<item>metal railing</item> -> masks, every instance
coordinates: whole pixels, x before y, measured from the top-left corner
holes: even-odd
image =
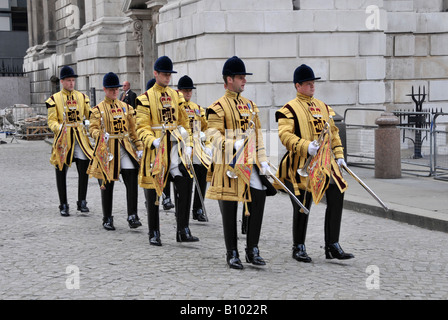
[[[25,76],[25,73],[23,69],[23,63],[24,59],[22,58],[8,57],[0,57],[0,77],[20,77]]]
[[[433,174],[435,179],[448,180],[448,113],[439,112],[435,114],[433,120],[433,124],[432,128],[434,149],[433,168]]]
[[[400,124],[397,126],[400,130],[400,144],[402,171],[413,175],[424,176],[433,176],[437,179],[448,179],[448,113],[429,111],[418,112],[406,111],[395,111],[394,113],[400,120]],[[373,167],[375,164],[375,130],[378,126],[369,122],[374,122],[381,114],[385,110],[381,109],[347,108],[344,114],[344,120],[346,127],[346,147],[347,161],[350,165]],[[373,114],[370,116],[365,114],[367,111]],[[362,111],[362,114],[355,114]],[[361,121],[366,122],[361,125]]]
[[[358,108],[347,108],[344,113],[343,120],[346,127],[346,146],[345,146],[347,158],[347,163],[358,166],[365,166],[369,167],[374,166],[375,160],[375,151],[374,130],[378,127],[375,123],[375,120],[386,110],[382,109]],[[358,112],[362,112],[363,114],[352,116]],[[371,113],[371,116],[366,116],[366,113]]]
[[[416,112],[412,111],[394,111],[393,113],[399,118],[400,122],[399,126],[396,126],[400,129],[401,141],[401,154],[402,170],[412,174],[427,176],[431,176],[433,173],[433,160],[434,156],[433,151],[433,145],[432,124],[434,113],[427,111]]]

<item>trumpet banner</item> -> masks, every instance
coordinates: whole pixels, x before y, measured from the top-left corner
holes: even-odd
[[[64,122],[58,135],[55,141],[56,159],[59,169],[60,170],[62,170],[64,165],[66,162],[66,160],[69,149],[68,141],[67,136],[67,128],[65,122]]]
[[[113,179],[110,177],[109,162],[109,152],[108,150],[104,132],[101,132],[96,143],[94,153],[94,158],[96,158],[101,171],[104,178],[103,185],[107,182],[108,183]]]
[[[160,197],[163,193],[165,174],[167,170],[167,164],[165,160],[167,151],[167,141],[163,136],[161,140],[156,154],[152,169],[152,175],[157,195]]]
[[[208,170],[210,166],[212,161],[211,157],[204,151],[203,145],[199,137],[194,137],[193,135],[193,149],[195,160],[194,163],[199,163],[196,159],[199,159],[200,163],[205,166]]]
[[[309,167],[309,173],[310,185],[313,198],[314,202],[317,204],[320,202],[329,184],[331,175],[331,159],[332,155],[330,141],[330,134],[325,134],[323,141],[316,156],[311,160]]]
[[[232,162],[234,165],[233,167],[236,174],[241,177],[246,185],[250,185],[250,178],[256,153],[256,148],[255,133],[251,133],[244,141],[244,145],[236,153]]]

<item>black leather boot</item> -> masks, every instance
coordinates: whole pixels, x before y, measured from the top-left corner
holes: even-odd
[[[149,241],[150,245],[158,246],[162,246],[162,243],[160,237],[160,231],[156,230],[149,230],[148,234],[149,236]]]
[[[296,260],[300,262],[310,263],[312,260],[307,254],[306,249],[304,244],[293,245],[293,250],[292,257]]]
[[[170,197],[165,197],[167,198],[164,198],[162,202],[163,208],[163,209],[167,211],[174,208],[175,206],[172,202]]]
[[[193,219],[198,221],[201,222],[207,222],[207,220],[202,208],[198,208],[200,209],[193,209],[192,211],[192,215]]]
[[[247,227],[246,250],[246,261],[251,263],[255,265],[265,265],[265,261],[260,257],[259,253],[258,244],[260,236],[264,211],[266,195],[266,191],[250,188],[251,195],[252,201],[247,203],[248,209],[250,214],[247,218]]]
[[[159,213],[159,206],[155,204],[157,200],[157,192],[153,189],[144,189],[144,193],[146,201],[146,207],[148,220],[148,224],[149,232],[148,231],[149,241],[150,245],[161,246],[162,244],[160,236]]]
[[[126,188],[127,206],[127,212],[128,216],[127,220],[130,228],[138,228],[142,225],[137,214],[138,194],[138,169],[122,169],[121,172]]]
[[[111,231],[115,230],[115,228],[113,224],[113,217],[111,216],[109,217],[103,217],[103,226],[105,230]]]
[[[230,268],[235,269],[240,269],[240,270],[244,268],[239,258],[239,254],[237,250],[229,250],[231,251],[227,251],[226,258],[227,263]]]
[[[103,219],[103,225],[104,229],[109,230],[115,230],[115,228],[113,224],[112,212],[113,202],[113,198],[114,182],[112,181],[110,182],[105,184],[105,189],[101,189],[101,199],[102,203]],[[99,182],[101,186],[101,181],[99,181]]]
[[[324,230],[325,242],[326,244],[339,242],[340,229],[342,216],[344,195],[338,188],[335,184],[330,184],[326,191],[325,195],[327,200],[326,212],[325,213]]]
[[[186,227],[182,229],[177,231],[177,236],[176,238],[177,242],[195,242],[199,241],[199,238],[192,236],[191,232],[189,228],[190,227]]]
[[[237,212],[238,202],[234,201],[225,201],[219,200],[218,203],[220,208],[223,224],[223,230],[226,249],[227,250],[226,257],[226,261],[229,267],[235,269],[243,269],[243,266],[239,258],[239,255],[237,247],[237,227],[236,218]]]
[[[330,244],[326,244],[325,247],[325,251],[326,259],[336,259],[343,260],[350,259],[354,258],[354,255],[350,253],[345,253],[341,247],[339,243],[334,243]]]
[[[77,201],[77,210],[83,212],[81,213],[85,213],[89,212],[89,207],[88,209],[86,200],[80,200],[82,201]]]
[[[254,265],[263,266],[266,264],[263,258],[259,255],[259,251],[258,247],[253,247],[251,248],[246,248],[246,262],[254,264]]]
[[[207,222],[208,220],[206,216],[203,211],[202,204],[200,197],[201,194],[203,200],[205,197],[207,183],[206,179],[207,173],[207,169],[204,165],[200,164],[194,164],[194,168],[199,185],[199,189],[202,190],[200,196],[196,187],[193,188],[194,193],[193,202],[193,219],[202,222]]]
[[[168,175],[168,180],[163,191],[163,199],[162,203],[164,211],[165,210],[169,210],[174,208],[175,206],[172,202],[171,197],[170,199],[171,191],[171,175]]]
[[[176,236],[177,242],[195,242],[200,240],[196,237],[192,236],[189,227],[189,215],[191,203],[191,192],[187,191],[192,189],[192,179],[188,177],[176,176],[174,179],[175,207],[177,224],[177,231]]]
[[[143,225],[141,223],[137,214],[133,214],[128,216],[127,221],[131,229],[137,228]]]
[[[57,167],[55,171],[56,173],[56,181],[58,193],[59,198],[60,202],[59,208],[61,216],[69,216],[69,207],[67,199],[67,194],[66,181],[67,171],[68,169],[66,165],[64,165],[62,170],[59,170]]]
[[[67,204],[61,204],[59,207],[61,216],[69,216],[69,205]]]
[[[89,167],[90,160],[85,160],[75,159],[78,175],[78,193],[77,210],[83,212],[81,213],[85,213],[89,212],[89,208],[85,205],[87,204],[86,200],[88,185],[89,177],[87,173],[88,165]]]
[[[307,255],[305,244],[308,220],[309,215],[305,214],[301,212],[301,208],[296,202],[291,199],[293,207],[293,248],[292,257],[299,262],[303,262],[308,263],[313,260]],[[310,210],[312,202],[312,196],[311,192],[305,192],[305,190],[300,190],[300,195],[296,197],[298,198],[300,202],[304,203],[305,207]],[[294,192],[293,185],[289,182],[285,180],[285,184],[290,191]],[[305,193],[306,195],[306,201],[305,198]]]

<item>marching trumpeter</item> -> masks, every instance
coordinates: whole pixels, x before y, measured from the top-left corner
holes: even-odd
[[[127,211],[127,221],[130,228],[136,228],[142,225],[137,214],[138,200],[138,180],[139,160],[143,152],[142,142],[138,139],[135,128],[135,111],[131,106],[118,99],[119,90],[122,86],[117,75],[111,72],[103,77],[103,89],[105,93],[105,99],[92,109],[90,124],[90,135],[96,140],[95,149],[95,155],[89,167],[89,174],[97,178],[101,186],[101,196],[103,216],[103,227],[107,230],[115,230],[112,214],[114,183],[119,180],[120,173],[126,187]]]
[[[162,203],[164,210],[169,210],[175,207],[171,200],[171,176],[168,176],[168,180],[165,185],[162,195],[163,199]],[[147,82],[146,87],[146,91],[153,87],[156,82],[156,78],[153,78]]]
[[[192,181],[189,169],[191,162],[192,150],[191,131],[189,127],[188,117],[183,106],[184,99],[181,94],[169,87],[172,73],[177,73],[173,69],[173,64],[170,58],[165,55],[157,59],[154,65],[154,76],[157,82],[147,91],[138,97],[136,102],[137,116],[137,134],[145,146],[139,176],[139,185],[144,188],[148,218],[149,238],[150,245],[161,246],[159,215],[159,199],[168,180],[168,175],[172,175],[175,188],[175,206],[177,226],[176,238],[177,242],[192,242],[200,240],[191,234],[189,226],[189,209],[191,205],[191,192],[185,192],[192,189]]]
[[[297,93],[296,98],[290,101],[276,112],[280,140],[286,148],[287,152],[281,161],[277,174],[278,178],[293,192],[297,195],[300,201],[309,209],[313,200],[317,204],[325,193],[327,201],[324,232],[325,236],[325,250],[326,258],[349,259],[355,257],[351,254],[344,252],[339,244],[339,239],[343,205],[344,192],[348,186],[341,173],[340,166],[345,165],[343,148],[338,131],[333,119],[335,114],[331,107],[314,97],[315,88],[314,81],[321,78],[315,76],[313,70],[308,66],[303,64],[294,71],[294,83]],[[311,262],[305,247],[305,241],[308,222],[308,217],[293,200],[293,258],[301,262]],[[312,160],[308,168],[307,158]]]
[[[69,216],[69,207],[67,193],[66,179],[68,167],[70,167],[73,161],[76,163],[78,175],[78,193],[77,210],[83,213],[89,212],[86,200],[88,185],[88,177],[87,170],[93,154],[93,149],[88,138],[84,125],[88,122],[90,114],[90,100],[86,95],[74,90],[77,76],[72,68],[68,66],[64,66],[61,70],[60,75],[60,79],[63,89],[49,98],[46,102],[48,117],[48,126],[55,135],[50,162],[56,169],[56,179],[57,187],[60,203],[59,209],[62,216]]]
[[[207,198],[218,200],[222,216],[225,245],[227,251],[226,260],[230,268],[243,269],[238,250],[237,223],[237,216],[238,202],[243,202],[249,218],[246,242],[246,261],[255,265],[265,265],[265,261],[260,255],[258,247],[267,192],[267,187],[260,178],[269,168],[261,132],[258,107],[250,100],[241,96],[246,83],[246,76],[252,73],[247,73],[244,63],[240,58],[234,56],[225,62],[222,73],[226,90],[225,95],[211,105],[207,110],[208,131],[207,138],[212,145],[214,152],[211,170],[212,175],[209,188],[206,194]]]
[[[199,187],[194,189],[194,195],[192,211],[192,219],[204,222],[209,220],[208,219],[203,207],[203,199],[205,195],[207,184],[207,171],[211,160],[210,158],[211,154],[205,153],[210,150],[204,146],[206,136],[205,133],[207,126],[206,114],[204,109],[191,100],[192,94],[192,90],[197,88],[194,85],[193,81],[189,76],[185,75],[178,80],[178,91],[181,92],[185,100],[184,104],[183,104],[189,119],[190,128],[192,132],[194,148],[194,169],[198,181]],[[199,194],[198,189],[202,192]]]

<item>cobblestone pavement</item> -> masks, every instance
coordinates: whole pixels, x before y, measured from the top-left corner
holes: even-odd
[[[291,237],[292,206],[287,195],[282,193],[268,198],[259,246],[262,256],[267,262],[266,267],[256,267],[244,262],[245,270],[232,270],[227,267],[220,215],[217,202],[205,199],[210,221],[206,223],[191,221],[192,234],[199,237],[200,241],[192,244],[176,243],[175,238],[175,224],[174,211],[161,211],[161,227],[162,247],[149,246],[143,191],[139,192],[139,214],[144,226],[131,231],[126,222],[125,189],[123,183],[116,183],[114,195],[114,220],[117,231],[108,232],[101,227],[100,191],[96,180],[90,179],[88,195],[89,215],[76,212],[77,175],[75,165],[67,173],[71,217],[61,217],[59,213],[54,168],[49,164],[50,145],[44,141],[22,141],[0,145],[0,295],[0,299],[149,299],[172,300],[237,299],[284,300],[307,299],[319,300],[336,299],[448,299],[448,249],[448,234],[348,210],[344,211],[340,243],[345,251],[355,254],[355,259],[343,261],[325,259],[323,247],[323,228],[324,204],[315,205],[311,212],[307,238],[307,251],[314,261],[308,265],[291,259]],[[245,236],[240,234],[239,245],[240,254],[244,254]]]

